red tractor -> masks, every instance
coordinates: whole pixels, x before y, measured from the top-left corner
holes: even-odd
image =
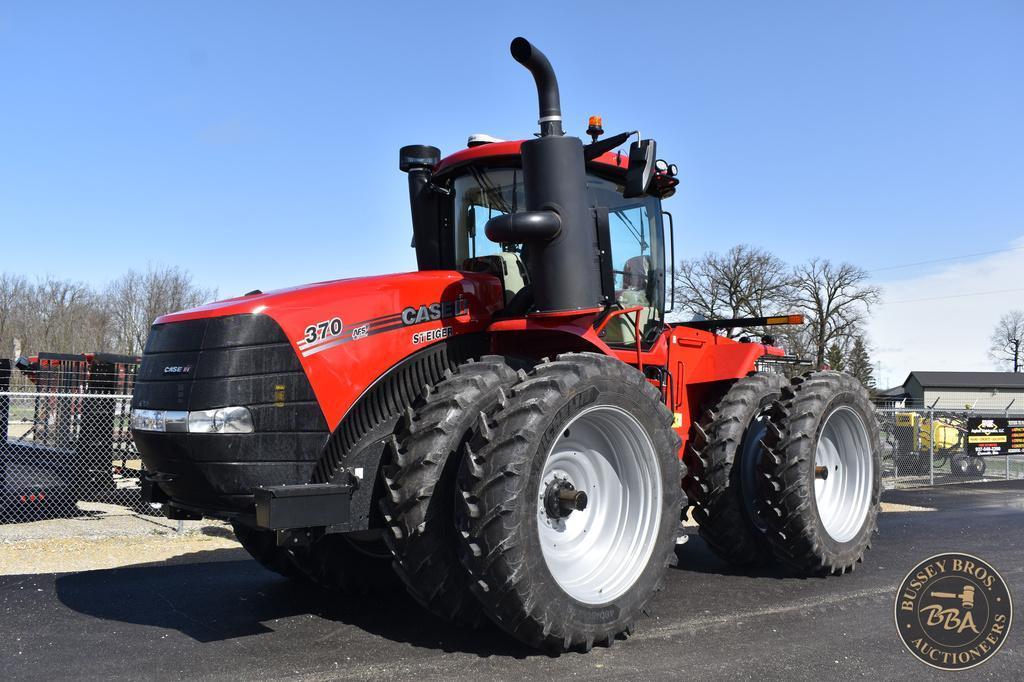
[[[602,137],[599,119],[591,119],[589,144],[563,133],[557,82],[546,56],[519,37],[510,52],[534,76],[539,97],[540,135],[522,142],[472,138],[469,147],[442,159],[434,146],[408,146],[400,151],[400,169],[408,174],[418,272],[324,282],[270,293],[257,292],[158,318],[150,333],[134,393],[133,430],[147,470],[144,492],[173,518],[215,517],[230,520],[241,543],[259,562],[283,574],[349,592],[404,585],[416,600],[443,618],[471,626],[489,620],[525,643],[550,650],[587,649],[628,634],[674,564],[687,502],[708,546],[736,565],[780,560],[809,575],[852,571],[876,530],[880,472],[878,428],[866,393],[852,377],[817,371],[792,380],[754,371],[760,357],[783,355],[768,338],[731,340],[713,330],[799,322],[793,317],[666,323],[666,243],[673,244],[660,202],[675,192],[675,168],[656,158],[654,140],[637,139],[625,154],[614,152],[636,133]]]

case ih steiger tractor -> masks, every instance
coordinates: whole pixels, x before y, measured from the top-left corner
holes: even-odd
[[[629,634],[673,563],[687,501],[707,543],[720,557],[740,565],[779,560],[806,574],[846,573],[860,561],[876,528],[880,473],[878,429],[865,391],[848,375],[819,371],[791,380],[754,371],[759,357],[783,355],[768,339],[736,341],[714,334],[715,329],[799,322],[792,317],[666,323],[666,230],[660,201],[675,192],[675,168],[656,159],[654,140],[634,140],[627,154],[615,153],[635,132],[601,138],[600,120],[591,119],[589,144],[563,133],[557,80],[545,55],[519,37],[511,43],[512,56],[532,73],[538,90],[540,135],[522,142],[472,138],[469,147],[442,159],[434,146],[408,146],[400,151],[400,169],[408,174],[418,272],[333,281],[269,293],[258,292],[158,318],[150,332],[134,396],[133,429],[148,473],[144,492],[173,518],[215,517],[230,520],[242,545],[262,564],[287,576],[350,592],[405,586],[415,599],[439,616],[470,626],[489,620],[524,643],[550,650],[586,649]]]

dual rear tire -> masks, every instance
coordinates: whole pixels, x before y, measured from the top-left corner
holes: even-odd
[[[700,419],[693,427],[687,454],[688,472],[684,485],[692,507],[692,515],[699,525],[699,534],[714,553],[731,564],[743,566],[764,564],[772,559],[773,553],[763,523],[762,464],[763,441],[768,429],[768,412],[773,402],[779,399],[789,382],[780,374],[752,374],[733,383],[715,404],[705,410]]]
[[[756,374],[737,381],[694,429],[693,449],[689,456],[694,465],[686,483],[701,534],[715,553],[732,564],[747,565],[779,560],[803,574],[844,573],[861,561],[877,529],[881,468],[881,449],[878,425],[867,392],[853,377],[835,372],[814,372],[786,382],[780,376]]]

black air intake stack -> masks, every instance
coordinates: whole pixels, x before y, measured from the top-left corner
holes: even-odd
[[[562,129],[559,90],[554,72],[546,56],[524,38],[516,38],[510,45],[512,56],[530,71],[536,83],[538,93],[541,137],[525,141],[521,146],[526,212],[499,216],[488,221],[485,231],[491,241],[524,243],[535,299],[534,312],[560,312],[603,307],[599,256],[595,217],[586,200],[586,179],[582,140],[565,136]]]
[[[418,270],[439,270],[443,262],[439,194],[431,189],[431,180],[432,170],[440,158],[440,149],[427,145],[408,145],[400,149],[399,169],[408,174],[408,178],[413,227],[414,243],[416,250]]]

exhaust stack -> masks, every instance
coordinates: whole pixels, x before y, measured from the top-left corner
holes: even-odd
[[[512,56],[532,73],[537,87],[541,137],[524,141],[521,150],[526,211],[519,213],[499,216],[489,220],[485,228],[486,236],[493,241],[523,243],[532,282],[535,304],[532,312],[543,313],[568,312],[600,309],[604,306],[595,213],[587,204],[585,166],[582,140],[563,134],[558,83],[548,58],[527,40],[520,37],[513,40],[510,46]]]
[[[539,110],[539,123],[542,137],[563,135],[560,97],[557,80],[553,69],[547,57],[524,38],[518,37],[511,42],[510,50],[514,59],[530,71],[534,78],[538,94]]]

